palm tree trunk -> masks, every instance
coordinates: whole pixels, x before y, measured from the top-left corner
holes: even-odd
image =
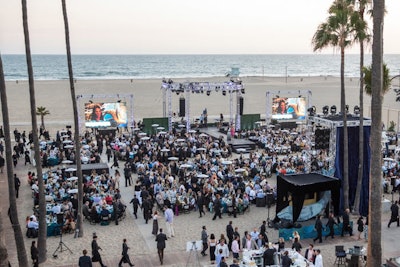
[[[14,234],[15,239],[18,258],[19,266],[28,266],[28,260],[26,252],[25,247],[23,236],[20,224],[19,224],[17,208],[14,181],[14,175],[12,161],[12,149],[11,142],[9,118],[7,98],[5,82],[2,62],[1,55],[0,58],[0,92],[1,104],[3,120],[5,145],[6,159],[7,174],[8,184],[9,198],[10,210],[10,218]],[[0,230],[0,234],[3,235],[2,223],[0,222],[1,225]],[[3,243],[0,244],[2,247]]]
[[[349,207],[349,194],[348,171],[348,141],[347,118],[346,110],[345,89],[344,72],[345,60],[345,49],[343,45],[341,48],[341,105],[341,111],[343,115],[343,171],[343,196],[344,200],[343,204],[345,209]]]
[[[32,131],[35,157],[34,158],[36,162],[36,168],[38,180],[39,192],[39,213],[43,216],[39,216],[38,250],[39,252],[39,263],[45,262],[47,258],[46,254],[47,252],[47,227],[46,218],[43,214],[46,214],[46,209],[45,194],[43,177],[41,161],[40,156],[38,136],[38,130],[37,123],[35,94],[33,72],[31,55],[29,34],[27,13],[27,9],[26,0],[22,0],[23,27],[24,31],[25,45],[27,66],[29,83],[30,104],[32,127]]]
[[[384,1],[378,0],[373,0],[373,35],[372,58],[372,87],[371,112],[372,116],[371,137],[371,153],[370,186],[369,209],[369,218],[368,259],[367,266],[381,266],[382,260],[381,229],[382,204],[381,203],[382,190],[381,181],[382,177],[381,164],[382,160],[381,153],[382,116],[383,86],[383,33],[384,13],[385,5]]]
[[[363,112],[363,99],[364,79],[363,75],[364,59],[364,43],[361,39],[360,44],[360,84],[359,101],[360,109],[359,132],[359,157],[358,174],[356,192],[355,196],[354,209],[354,214],[359,214],[360,197],[361,187],[362,187],[364,159],[364,145]]]
[[[83,196],[83,180],[81,163],[79,154],[81,143],[80,145],[79,126],[76,97],[74,85],[72,63],[70,46],[68,18],[67,13],[66,4],[65,0],[62,0],[62,5],[64,21],[65,32],[66,44],[67,56],[69,77],[71,98],[72,100],[74,119],[74,137],[75,143],[76,159],[77,170],[78,184],[78,198],[77,225],[77,229],[79,229],[79,237],[83,237],[83,218],[82,214]]]
[[[44,130],[45,129],[44,120],[44,115],[41,115],[41,126]]]
[[[5,245],[4,231],[3,226],[2,213],[0,209],[0,267],[7,267],[8,265],[9,260],[8,259],[8,254],[7,249]]]

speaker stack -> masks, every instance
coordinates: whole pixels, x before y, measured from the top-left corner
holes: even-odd
[[[239,98],[239,114],[242,115],[243,115],[244,101],[244,99],[241,95]]]
[[[316,129],[315,132],[315,148],[318,149],[329,149],[330,135],[330,129]]]
[[[179,115],[180,117],[184,117],[185,115],[185,98],[181,97],[179,100]]]

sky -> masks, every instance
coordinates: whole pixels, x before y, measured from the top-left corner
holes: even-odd
[[[263,0],[102,0],[66,0],[69,23],[71,49],[73,54],[313,54],[311,40],[319,24],[325,21],[328,16],[327,11],[333,0],[281,0],[277,1]],[[65,54],[65,39],[61,0],[28,0],[28,19],[32,54]],[[25,54],[22,21],[21,0],[0,0],[0,53],[5,54]],[[385,17],[384,36],[384,53],[389,54],[400,54],[400,37],[398,25],[400,25],[400,0],[386,0],[387,13]],[[327,48],[321,52],[326,54],[339,53],[334,48]],[[348,53],[357,53],[357,48],[353,48]],[[367,53],[372,51],[366,48]]]

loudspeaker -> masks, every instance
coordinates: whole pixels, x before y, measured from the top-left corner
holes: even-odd
[[[239,114],[242,115],[243,115],[244,98],[241,96],[239,98]]]
[[[179,115],[180,117],[184,117],[185,115],[185,98],[181,97],[179,100]]]
[[[315,132],[315,148],[318,149],[329,149],[330,133],[330,129],[316,129]]]

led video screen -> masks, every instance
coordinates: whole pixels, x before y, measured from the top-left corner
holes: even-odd
[[[272,119],[281,120],[304,120],[306,116],[306,101],[305,97],[295,97],[291,98],[285,97],[277,97],[272,99]]]
[[[85,126],[91,128],[114,127],[127,127],[127,108],[125,102],[113,102],[109,103],[105,102],[101,103],[85,103]]]

